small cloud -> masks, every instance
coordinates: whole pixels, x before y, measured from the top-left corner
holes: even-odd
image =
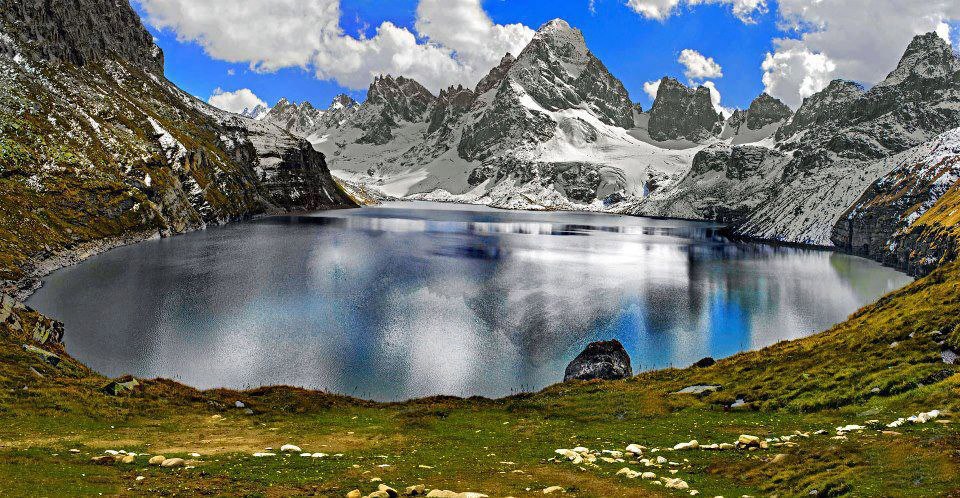
[[[588,9],[591,14],[596,14],[596,0],[590,0],[588,4]]]
[[[662,80],[655,80],[653,81],[645,82],[643,85],[643,90],[648,96],[651,100],[655,100]]]
[[[936,26],[935,31],[939,37],[946,41],[950,45],[952,45],[951,36],[951,26],[947,23],[942,21]]]
[[[234,91],[226,91],[218,87],[208,99],[208,103],[216,107],[229,112],[237,113],[241,113],[245,110],[249,110],[261,105],[266,107],[266,103],[258,97],[249,89],[245,88]]]
[[[685,67],[684,75],[692,81],[699,80],[721,78],[723,74],[721,66],[711,57],[706,57],[695,50],[689,49],[684,49],[681,53],[677,61]]]
[[[236,74],[235,70],[231,68],[227,70],[227,74],[230,76],[234,76]]]

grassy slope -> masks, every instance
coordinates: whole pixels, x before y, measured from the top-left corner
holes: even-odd
[[[858,312],[846,322],[817,336],[735,356],[709,368],[651,372],[626,381],[558,384],[539,393],[498,400],[432,399],[385,405],[287,388],[267,388],[241,393],[222,391],[199,392],[168,381],[149,381],[142,392],[114,399],[98,392],[107,380],[69,358],[54,368],[18,346],[26,340],[7,331],[0,344],[0,480],[13,495],[90,493],[236,494],[341,496],[351,489],[376,490],[370,479],[378,476],[395,487],[423,483],[431,487],[488,492],[492,496],[529,496],[556,484],[579,496],[651,496],[670,492],[645,482],[613,475],[623,464],[602,464],[597,468],[549,461],[555,449],[580,445],[600,449],[623,449],[628,443],[668,447],[695,437],[702,443],[731,441],[743,432],[768,437],[878,419],[886,421],[935,408],[948,411],[947,420],[960,411],[960,378],[955,367],[942,364],[933,332],[942,331],[955,347],[960,345],[960,265],[954,263]],[[752,452],[671,452],[668,457],[684,464],[678,474],[704,496],[753,494],[806,495],[815,489],[822,494],[933,496],[960,493],[960,437],[955,424],[931,423],[900,428],[901,436],[867,431],[840,442],[824,435],[801,439],[798,447]],[[98,466],[88,461],[105,449],[118,449],[177,457],[200,452],[196,470],[173,470],[148,467],[143,457],[134,465]],[[295,442],[309,452],[343,453],[344,457],[318,460],[297,457],[251,458],[251,452]],[[668,394],[689,384],[722,384],[722,391],[701,397]],[[749,404],[742,411],[722,408],[737,397]],[[257,413],[248,417],[232,405],[241,399]],[[775,453],[786,453],[786,459],[770,462]]]

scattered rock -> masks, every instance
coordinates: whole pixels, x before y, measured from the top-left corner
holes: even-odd
[[[780,453],[774,456],[769,462],[770,465],[778,465],[782,463],[786,460],[787,456],[788,455]]]
[[[694,386],[689,386],[682,389],[673,393],[674,394],[701,394],[709,392],[713,392],[718,390],[722,387],[718,385],[692,385]]]
[[[564,488],[560,486],[551,486],[542,490],[542,493],[545,494],[564,493],[566,492]]]
[[[345,494],[346,498],[361,498],[362,494],[360,490],[356,489],[355,489]]]
[[[286,444],[282,446],[281,446],[280,450],[281,452],[290,453],[301,453],[302,449],[298,446],[290,444]]]
[[[759,437],[750,435],[740,435],[736,444],[738,448],[744,449],[755,448],[761,448],[761,440]]]
[[[121,459],[121,463],[126,464],[130,464],[135,462],[135,456],[133,455],[126,455]]]
[[[159,466],[166,468],[171,468],[180,467],[184,466],[185,462],[182,458],[171,458],[169,459],[165,459]]]
[[[78,449],[69,449],[68,451],[71,453],[80,453],[80,450]]]
[[[625,449],[626,453],[631,453],[635,455],[640,455],[647,448],[640,445],[634,444],[629,444]]]
[[[166,457],[162,455],[157,455],[152,457],[151,457],[148,462],[151,465],[159,465],[163,463],[166,459]]]
[[[700,446],[697,440],[691,440],[693,441],[683,443],[679,443],[672,448],[675,450],[694,450],[699,448]]]
[[[686,490],[690,488],[687,482],[680,478],[675,478],[661,477],[664,487],[669,488],[667,489]]]
[[[22,347],[25,351],[33,353],[41,357],[43,361],[53,366],[58,366],[62,359],[57,355],[53,353],[47,351],[41,348],[31,345],[24,344]]]
[[[838,435],[843,434],[848,432],[859,431],[866,429],[866,427],[859,425],[853,424],[841,427],[837,427],[836,430]]]
[[[91,461],[99,465],[111,465],[115,463],[117,459],[114,455],[104,455],[102,456],[92,457]]]
[[[619,341],[615,339],[610,341],[602,341],[589,344],[586,349],[577,356],[567,367],[565,371],[564,381],[597,379],[612,380],[622,379],[632,376],[632,369],[629,356]]]
[[[693,364],[693,367],[700,368],[706,368],[712,366],[716,363],[715,359],[711,357],[706,357]]]
[[[425,486],[422,484],[418,484],[420,485],[408,486],[403,493],[407,496],[420,496],[425,495]]]
[[[140,382],[131,376],[125,376],[111,382],[102,388],[103,393],[113,396],[119,396],[127,393],[131,393],[141,386]]]
[[[259,457],[257,458],[266,457],[271,457],[276,456],[276,453],[270,452],[258,452],[251,455],[254,457]]]

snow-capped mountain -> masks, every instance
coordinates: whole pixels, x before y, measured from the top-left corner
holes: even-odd
[[[696,152],[707,145],[681,136],[662,137],[661,143],[651,138],[647,123],[682,119],[683,113],[704,108],[710,133],[694,137],[716,139],[723,129],[723,120],[712,105],[707,88],[691,90],[679,83],[664,85],[651,114],[644,114],[630,99],[624,87],[589,50],[581,32],[560,19],[543,25],[528,46],[516,57],[508,54],[472,89],[452,86],[435,96],[410,78],[385,76],[377,78],[370,87],[367,100],[340,122],[324,124],[307,135],[317,148],[327,154],[340,175],[369,185],[391,195],[427,199],[457,200],[506,207],[542,209],[547,208],[610,210],[629,205],[624,200],[644,198],[649,192],[678,179],[688,170]],[[680,111],[667,104],[675,93],[702,95],[707,99],[694,99]]]
[[[283,98],[265,114],[259,117],[259,119],[278,126],[298,136],[305,136],[318,127],[324,114],[324,110],[316,109],[310,102],[304,101],[299,104],[293,103]],[[259,116],[247,116],[256,119]]]
[[[258,105],[253,108],[245,108],[241,111],[240,115],[244,117],[259,121],[264,119],[272,109],[262,105]]]
[[[350,110],[309,130],[291,128],[327,155],[336,174],[392,196],[489,204],[507,208],[600,210],[633,214],[723,220],[744,236],[830,246],[835,225],[872,183],[894,170],[901,155],[960,125],[960,62],[947,44],[933,33],[915,37],[897,67],[885,80],[868,90],[855,83],[838,80],[804,101],[796,112],[768,94],[760,94],[746,110],[737,110],[727,118],[714,106],[707,87],[691,88],[672,78],[661,79],[655,102],[647,113],[632,102],[623,86],[589,50],[581,32],[559,19],[542,26],[528,46],[516,57],[508,54],[474,88],[452,87],[435,96],[410,78],[383,76],[372,82],[366,102],[343,106]]]

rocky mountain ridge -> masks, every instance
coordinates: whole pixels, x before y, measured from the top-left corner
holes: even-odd
[[[270,212],[356,205],[330,176],[323,156],[306,141],[270,124],[220,111],[183,92],[163,77],[160,53],[127,1],[78,0],[72,7],[56,2],[27,2],[3,11],[0,27],[6,49],[0,57],[0,205],[4,206],[0,224],[0,276],[11,289],[33,285],[23,279],[51,269],[42,260],[100,241],[173,234]]]

